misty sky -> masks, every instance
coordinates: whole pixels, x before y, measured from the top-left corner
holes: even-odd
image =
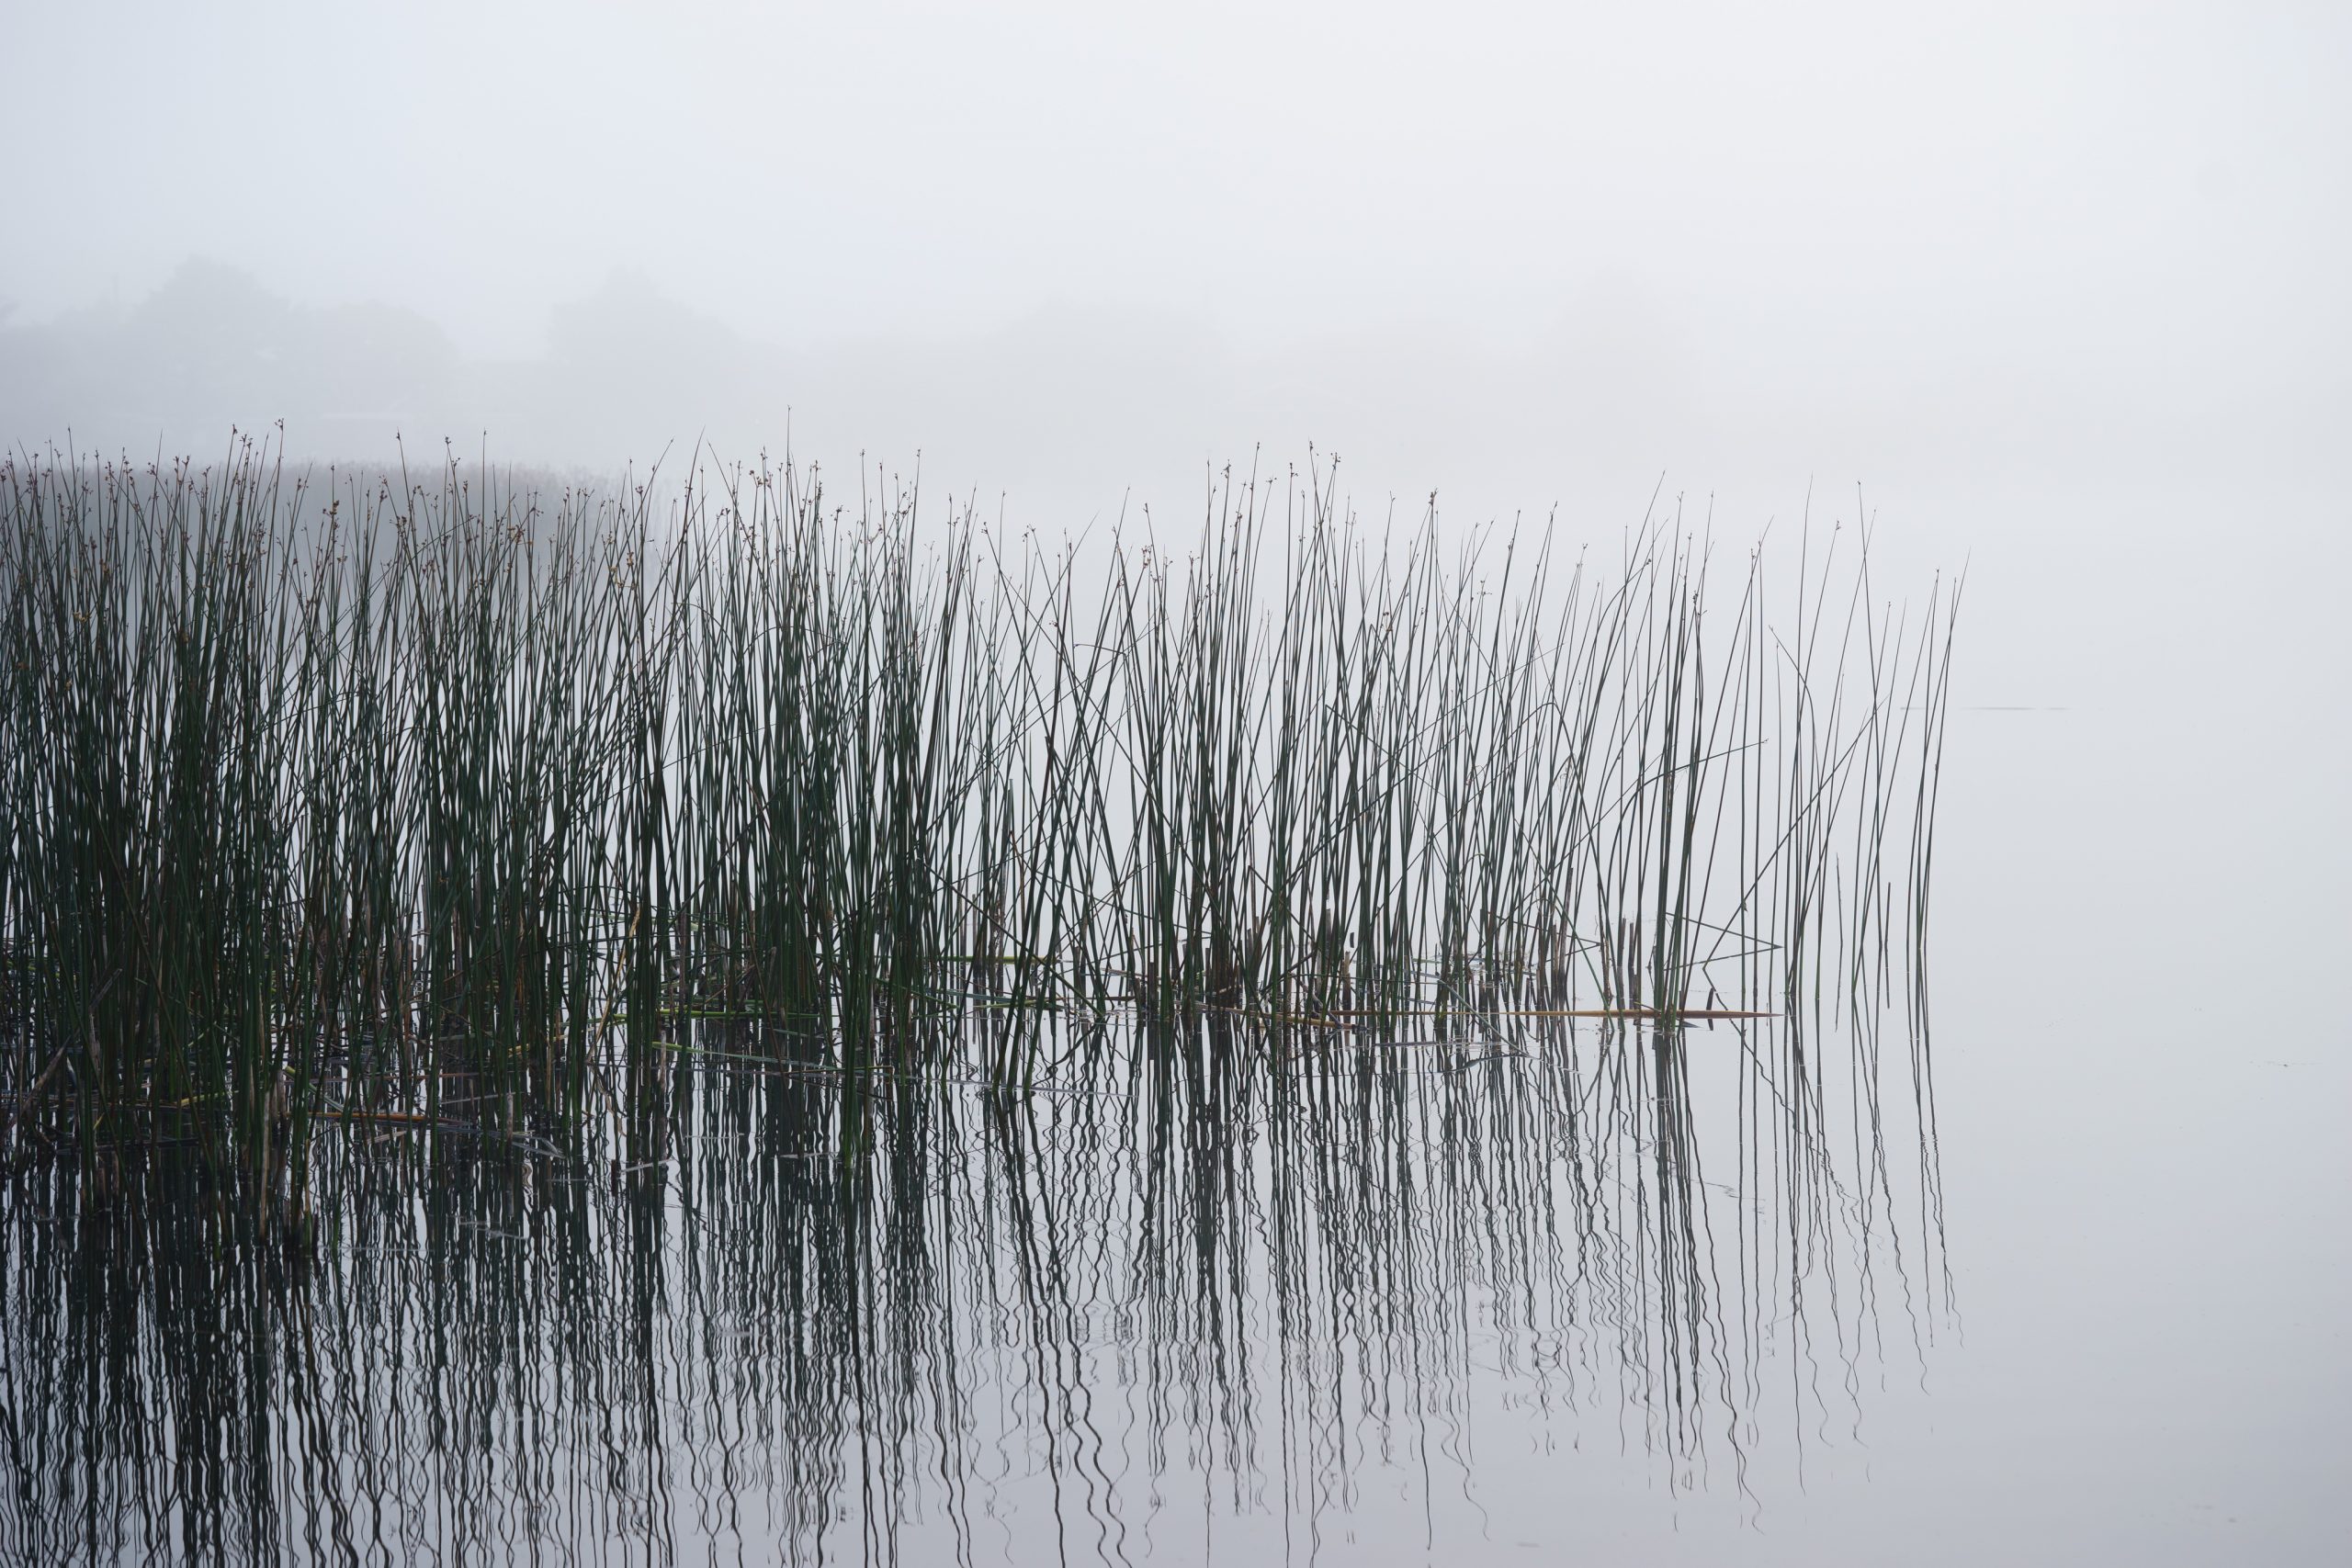
[[[833,459],[919,451],[955,485],[1080,500],[1266,450],[1341,449],[1378,485],[1538,507],[1590,479],[1792,490],[2008,469],[2081,479],[2122,468],[2314,465],[2352,409],[2352,9],[2337,6],[12,6],[0,138],[9,149],[9,241],[0,248],[0,422],[9,441],[210,446],[230,423],[286,419],[295,449],[355,456],[449,434],[516,458],[607,463],[703,434],[737,452],[794,440]]]

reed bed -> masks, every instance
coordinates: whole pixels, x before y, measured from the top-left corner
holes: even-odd
[[[97,1170],[126,1149],[180,1145],[299,1190],[321,1126],[419,1126],[571,1150],[600,1127],[657,1152],[687,1056],[709,1052],[867,1083],[948,1077],[1031,1093],[1091,1051],[1291,1061],[1329,1043],[1491,1031],[1501,1019],[1592,1012],[1659,1026],[1747,1012],[1818,1022],[1911,1010],[1914,1084],[1924,1082],[1924,940],[1955,590],[1938,583],[1907,613],[1878,598],[1860,528],[1740,551],[1734,565],[1673,515],[1652,516],[1608,553],[1565,554],[1549,527],[1444,541],[1431,520],[1398,532],[1350,515],[1331,468],[1216,482],[1202,527],[1171,545],[1145,527],[1053,548],[872,479],[842,505],[812,468],[696,466],[664,503],[658,484],[541,491],[494,472],[298,471],[250,443],[212,467],[21,457],[0,463],[0,1098],[12,1156],[73,1157]],[[1783,1078],[1812,1071],[1792,1027]]]
[[[1902,1358],[1879,1313],[1899,1298],[1917,1348],[1949,1313],[1923,960],[1955,591],[1901,614],[1878,598],[1860,529],[1726,557],[1668,514],[1575,558],[1542,531],[1372,528],[1347,513],[1331,471],[1221,479],[1179,546],[1142,525],[1052,548],[867,476],[845,506],[808,468],[697,467],[674,487],[540,488],[487,470],[303,472],[244,446],[220,466],[0,462],[0,1562],[164,1554],[196,1562],[610,1555],[970,1560],[1002,1508],[1059,1555],[1139,1556],[1163,1529],[1161,1490],[1192,1476],[1208,1515],[1269,1513],[1306,1539],[1353,1510],[1360,1479],[1451,1460],[1487,1377],[1569,1425],[1587,1408],[1692,1487],[1723,1464],[1742,1486],[1771,1411],[1816,1430]]]

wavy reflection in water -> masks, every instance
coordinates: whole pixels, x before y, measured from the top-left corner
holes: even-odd
[[[1197,1553],[1232,1519],[1270,1521],[1301,1559],[1363,1505],[1370,1478],[1397,1472],[1419,1498],[1470,1483],[1471,1432],[1496,1390],[1535,1428],[1623,1433],[1672,1486],[1744,1487],[1751,1452],[1805,1434],[1880,1362],[1912,1359],[1948,1314],[1931,1100],[1921,1056],[1870,1036],[1816,1040],[1788,1021],[1645,1024],[1525,1015],[1435,1021],[1426,1035],[1208,1015],[1102,1018],[1061,1038],[1060,1066],[1026,1096],[956,1071],[952,1042],[924,1074],[842,1073],[740,1021],[681,1025],[657,1114],[588,1138],[577,1151],[444,1129],[356,1124],[320,1140],[310,1233],[261,1223],[187,1151],[160,1146],[119,1164],[26,1166],[6,1190],[3,1551],[7,1559],[403,1561],[1001,1558],[1010,1543],[1080,1561]]]

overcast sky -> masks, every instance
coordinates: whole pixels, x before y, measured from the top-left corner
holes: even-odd
[[[927,455],[960,486],[1101,489],[1268,449],[1342,448],[1396,488],[1573,489],[1571,468],[1786,487],[2010,468],[2320,463],[2352,400],[2352,7],[2327,5],[1830,6],[13,6],[6,19],[8,241],[0,245],[0,415],[10,441],[209,442],[217,425],[286,418],[296,446],[334,451],[452,434],[520,457],[603,462],[706,434],[738,450],[780,435],[788,410],[800,447]]]

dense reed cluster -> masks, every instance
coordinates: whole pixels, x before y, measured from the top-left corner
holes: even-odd
[[[1172,545],[1145,522],[1051,548],[865,477],[854,509],[790,465],[594,492],[469,471],[309,473],[242,447],[220,467],[0,462],[0,1562],[166,1555],[191,1561],[949,1557],[1140,1557],[1211,1516],[1272,1519],[1256,1557],[1313,1553],[1326,1526],[1385,1504],[1358,1485],[1385,1466],[1434,1513],[1482,1399],[1572,1426],[1586,1410],[1694,1485],[1720,1458],[1741,1483],[1771,1409],[1811,1429],[1892,1361],[1881,1306],[1901,1300],[1917,1342],[1950,1310],[1922,960],[1954,596],[1890,611],[1855,533],[1816,533],[1728,566],[1670,516],[1572,559],[1544,532],[1389,532],[1349,516],[1329,470],[1214,485],[1205,524]],[[1209,1507],[1165,1507],[1186,1476]]]
[[[1951,602],[1939,591],[1906,619],[1876,599],[1859,540],[1808,537],[1783,580],[1758,548],[1729,570],[1673,519],[1651,519],[1605,565],[1530,530],[1446,545],[1431,524],[1393,537],[1346,514],[1329,471],[1214,486],[1206,525],[1173,544],[1136,527],[1051,550],[877,485],[837,507],[812,469],[697,469],[665,505],[656,486],[541,493],[491,474],[296,473],[248,446],[215,468],[20,458],[0,464],[0,1077],[12,1144],[81,1155],[184,1141],[254,1173],[300,1173],[320,1122],[434,1125],[570,1148],[592,1121],[650,1134],[698,1020],[757,1022],[737,1048],[762,1061],[854,1075],[954,1074],[1019,1089],[1047,1082],[1114,1012],[1250,1021],[1234,1048],[1282,1055],[1302,1029],[1445,1032],[1508,1014],[1594,1012],[1662,1020],[1917,1003]]]

